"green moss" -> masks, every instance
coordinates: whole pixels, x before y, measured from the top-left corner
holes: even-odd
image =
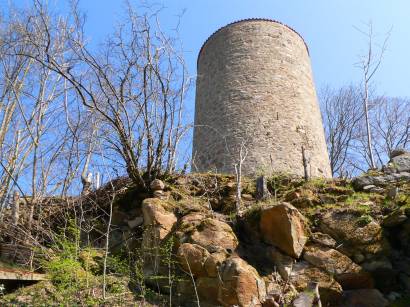
[[[247,210],[244,214],[244,218],[247,220],[252,223],[259,223],[261,212],[262,209],[267,207],[272,206],[273,203],[275,202],[267,200],[269,201],[258,202],[253,205],[247,209]]]
[[[366,202],[370,201],[371,197],[371,194],[363,192],[356,192],[350,196],[345,200],[345,204],[349,205],[353,205],[358,203],[361,202]]]
[[[369,224],[369,223],[373,221],[372,217],[370,215],[364,214],[366,215],[363,215],[356,220],[357,225],[360,227],[364,227]]]

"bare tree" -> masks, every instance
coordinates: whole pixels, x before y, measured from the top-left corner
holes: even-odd
[[[175,167],[175,153],[180,139],[184,132],[182,113],[184,97],[190,83],[183,60],[173,38],[165,34],[161,29],[156,13],[137,14],[132,6],[128,5],[127,18],[105,42],[98,52],[89,50],[84,35],[84,19],[77,9],[77,3],[73,2],[72,19],[55,19],[41,1],[34,1],[34,9],[27,28],[36,27],[38,31],[25,31],[23,40],[25,44],[31,44],[33,52],[19,52],[17,55],[33,60],[67,80],[79,101],[98,116],[101,123],[99,136],[105,138],[106,148],[123,159],[128,174],[138,186],[146,187],[145,181],[150,181],[165,170],[172,171]],[[64,50],[59,56],[54,56],[55,49]]]
[[[365,30],[356,27],[357,30],[366,37],[367,43],[366,52],[360,56],[359,62],[356,64],[362,72],[363,82],[363,91],[362,95],[364,114],[366,125],[367,149],[371,168],[376,168],[376,165],[373,152],[372,134],[369,111],[369,88],[376,73],[379,69],[384,55],[387,48],[387,44],[390,36],[391,30],[386,34],[381,46],[374,42],[373,24],[370,21],[366,26]]]
[[[348,176],[352,172],[349,168],[349,161],[351,157],[351,151],[357,135],[358,125],[362,120],[364,115],[363,112],[362,101],[360,93],[360,89],[351,85],[336,90],[329,87],[322,88],[319,96],[321,105],[322,115],[324,122],[325,133],[332,173],[333,176]]]
[[[234,164],[235,171],[236,177],[236,212],[239,216],[240,212],[241,201],[242,181],[242,166],[245,161],[248,151],[246,145],[246,140],[243,140],[240,145],[238,152],[238,156],[237,163]]]
[[[401,148],[409,148],[410,144],[410,101],[408,99],[381,96],[377,100],[376,108],[373,113],[372,126],[375,136],[375,150],[381,164],[384,164],[394,149]]]

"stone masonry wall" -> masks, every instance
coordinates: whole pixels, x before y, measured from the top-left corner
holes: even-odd
[[[198,59],[198,72],[196,92],[195,124],[193,146],[193,171],[217,171],[223,173],[234,173],[234,165],[239,159],[240,152],[247,155],[242,169],[244,174],[268,173],[276,171],[299,175],[303,175],[302,145],[305,149],[310,175],[314,177],[331,177],[330,168],[321,116],[317,100],[308,51],[303,39],[294,31],[285,25],[270,20],[246,20],[231,24],[215,32],[204,45]]]

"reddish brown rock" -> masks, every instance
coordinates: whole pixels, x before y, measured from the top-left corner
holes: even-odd
[[[224,306],[234,306],[234,305],[243,307],[252,306],[262,306],[262,303],[265,299],[266,295],[265,282],[260,277],[255,269],[240,258],[236,257],[233,257],[226,260],[222,265],[220,269],[220,273],[221,283],[218,294],[218,302]]]
[[[221,282],[219,278],[201,277],[196,280],[196,285],[201,304],[202,307],[202,302],[204,302],[213,306],[217,306],[221,304],[218,301],[218,295],[219,289],[221,286]]]
[[[174,214],[171,209],[169,204],[159,199],[155,198],[150,198],[144,200],[142,204],[142,209],[144,220],[144,226],[153,227],[158,239],[160,240],[164,239],[166,235],[170,232],[177,220],[176,216]]]
[[[181,266],[186,273],[191,274],[196,277],[200,276],[204,276],[207,274],[204,265],[206,261],[210,255],[208,251],[202,247],[196,244],[184,243],[178,249],[177,254],[178,260]]]
[[[155,198],[144,199],[142,205],[142,209],[144,220],[144,232],[142,238],[142,246],[144,255],[144,273],[145,277],[157,276],[166,274],[167,268],[162,263],[161,245],[173,228],[177,221],[176,217],[172,211],[172,207],[165,201]],[[154,283],[162,287],[166,287],[168,282],[164,280],[158,280]],[[147,283],[151,282],[147,279]]]
[[[349,289],[372,288],[374,284],[370,274],[364,271],[360,266],[356,264],[348,257],[334,249],[318,245],[311,245],[306,247],[303,257],[309,263],[333,275],[336,280],[342,285],[343,289]]]
[[[208,276],[211,277],[217,277],[218,275],[218,270],[221,265],[226,259],[228,255],[225,250],[221,250],[213,253],[207,258],[204,264],[204,267]]]
[[[264,241],[277,247],[287,254],[293,257],[298,258],[301,254],[304,246],[307,241],[309,232],[307,224],[302,214],[293,206],[287,203],[281,203],[281,204],[266,208],[261,210],[260,228]]]
[[[358,272],[361,270],[361,267],[353,262],[351,259],[338,251],[334,249],[318,245],[310,245],[306,246],[303,257],[306,261],[315,266],[328,272],[329,273],[337,275],[345,273],[349,273]]]
[[[212,247],[221,247],[227,250],[234,251],[238,245],[238,240],[232,229],[229,225],[225,223],[215,219],[207,218],[200,223],[195,230],[191,235],[192,242],[202,246],[208,249],[212,249]]]

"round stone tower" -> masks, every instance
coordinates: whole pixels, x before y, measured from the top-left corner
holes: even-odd
[[[313,80],[308,49],[302,37],[291,28],[276,21],[264,19],[249,19],[231,23],[212,34],[202,47],[198,56],[198,72],[196,90],[195,125],[193,143],[192,170],[197,172],[214,171],[222,173],[234,173],[236,164],[242,159],[242,174],[252,175],[262,173],[281,172],[303,176],[306,172],[313,177],[331,177],[331,173],[321,116]]]

